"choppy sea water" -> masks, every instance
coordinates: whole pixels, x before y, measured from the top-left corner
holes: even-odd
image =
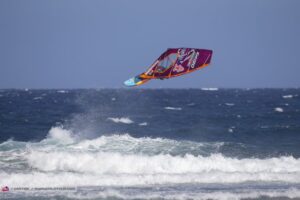
[[[0,193],[0,199],[300,199],[300,89],[136,89],[64,90],[0,90],[0,187],[8,186],[9,191]]]

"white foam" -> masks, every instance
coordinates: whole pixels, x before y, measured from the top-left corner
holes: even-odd
[[[284,111],[283,108],[277,107],[273,109],[277,112],[283,112]]]
[[[0,183],[16,187],[25,185],[30,187],[77,186],[144,186],[156,184],[170,184],[197,183],[210,184],[214,183],[223,184],[229,184],[249,182],[253,181],[260,182],[273,182],[300,183],[300,160],[292,157],[286,157],[263,159],[237,159],[225,157],[219,154],[212,155],[208,157],[196,156],[189,155],[183,156],[159,155],[154,156],[136,155],[124,155],[117,153],[56,152],[43,152],[33,151],[27,157],[29,165],[36,171],[28,173],[0,173],[1,178]]]
[[[224,173],[232,175],[235,174],[233,173],[247,175],[243,178],[250,179],[254,177],[259,178],[254,173],[271,180],[275,177],[275,179],[282,178],[285,180],[287,179],[280,176],[283,174],[298,175],[294,178],[300,178],[300,160],[292,157],[286,157],[263,159],[238,159],[225,157],[219,154],[214,154],[208,157],[188,155],[183,156],[157,155],[149,156],[147,155],[131,154],[126,155],[118,153],[102,152],[97,152],[93,153],[89,152],[50,152],[32,151],[27,157],[29,164],[33,167],[43,171],[71,171],[84,173],[101,174],[172,174],[203,174],[212,172],[221,174]],[[293,179],[293,181],[300,182],[300,180]],[[270,174],[274,175],[268,177]],[[212,178],[212,180],[218,180],[213,178]]]
[[[139,126],[147,126],[149,124],[146,122],[141,122],[143,123],[139,123]]]
[[[218,91],[220,89],[216,88],[201,88],[201,90],[208,91]]]
[[[183,109],[180,107],[164,107],[164,109],[169,110],[175,110],[179,111]]]
[[[128,117],[114,118],[111,117],[107,119],[110,120],[116,123],[118,123],[131,124],[135,122],[133,121],[129,118]]]
[[[293,98],[293,95],[283,95],[282,97],[286,99],[291,98]]]
[[[230,106],[234,106],[236,104],[232,103],[225,103],[225,105]]]
[[[266,197],[273,198],[283,197],[292,198],[300,198],[300,192],[299,188],[275,189],[264,189],[264,190],[248,188],[228,190],[216,189],[206,191],[201,188],[197,190],[191,191],[187,191],[180,189],[166,188],[158,186],[157,189],[152,189],[156,187],[148,187],[146,191],[144,188],[135,188],[127,190],[115,188],[111,188],[102,190],[94,191],[89,190],[89,193],[83,192],[70,193],[64,194],[68,197],[72,199],[109,199],[113,197],[120,199],[160,199],[175,200],[185,200],[189,199],[198,200],[206,200],[210,199],[215,200],[230,200],[251,199],[255,199],[260,198],[265,199]]]
[[[172,184],[237,184],[251,182],[264,182],[269,183],[278,182],[292,184],[300,184],[300,160],[291,156],[286,156],[262,159],[256,158],[250,158],[240,159],[227,157],[221,154],[213,153],[208,156],[194,155],[188,153],[194,151],[198,152],[206,148],[217,150],[224,143],[201,143],[186,141],[178,141],[160,138],[135,138],[128,135],[119,135],[103,136],[94,139],[79,141],[75,141],[72,131],[59,127],[53,127],[49,132],[48,137],[44,140],[38,143],[26,142],[26,146],[22,145],[15,151],[10,150],[5,153],[5,157],[12,158],[11,163],[15,157],[22,161],[21,166],[23,170],[9,172],[0,171],[0,185],[8,185],[11,187],[48,187],[71,186],[75,187],[80,186],[119,186],[123,187],[130,186],[142,186]],[[181,155],[180,152],[186,152]]]
[[[43,141],[52,140],[60,143],[67,144],[74,143],[74,140],[72,131],[65,129],[62,127],[52,127],[49,132],[47,138]]]
[[[189,199],[198,200],[231,200],[254,199],[267,199],[271,198],[280,199],[298,199],[300,196],[300,189],[291,187],[286,189],[263,189],[265,190],[248,188],[227,190],[214,188],[206,190],[201,188],[197,190],[193,191],[169,187],[153,186],[146,188],[142,187],[116,188],[105,187],[95,188],[79,187],[72,189],[60,191],[56,190],[52,191],[35,190],[35,188],[28,187],[32,190],[20,193],[18,189],[10,188],[9,197],[13,199],[31,199],[39,197],[41,199],[56,199],[57,196],[64,197],[68,199],[126,199],[130,200],[141,199],[151,200],[155,199],[178,200],[185,200]]]
[[[127,134],[117,135],[103,136],[90,140],[84,140],[67,147],[72,150],[88,151],[99,152],[115,152],[123,154],[143,154],[147,155],[168,154],[177,154],[189,152],[199,153],[208,151],[211,152],[217,152],[220,147],[225,144],[221,142],[211,143],[200,143],[188,141],[177,141],[168,139],[158,138],[148,138],[150,137],[134,138]]]

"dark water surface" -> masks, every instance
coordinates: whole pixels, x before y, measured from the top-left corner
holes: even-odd
[[[0,198],[9,199],[233,199],[262,198],[281,199],[300,198],[300,89],[115,89],[85,90],[0,90],[0,186],[8,186],[11,191],[0,193]]]

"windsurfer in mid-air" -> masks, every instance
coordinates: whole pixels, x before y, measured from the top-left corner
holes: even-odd
[[[125,86],[137,86],[143,84],[152,79],[158,79],[162,80],[182,75],[189,73],[202,68],[210,64],[212,55],[212,50],[201,49],[187,48],[172,48],[174,49],[169,49],[162,54],[151,66],[147,71],[139,75],[124,82]]]

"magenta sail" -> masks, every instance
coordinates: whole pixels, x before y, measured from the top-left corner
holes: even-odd
[[[152,79],[163,79],[170,78],[186,74],[194,71],[204,67],[210,64],[212,55],[212,50],[201,49],[189,48],[169,48],[162,54],[160,56],[151,66],[147,71],[139,75],[124,82],[125,86],[135,86],[140,85]]]

